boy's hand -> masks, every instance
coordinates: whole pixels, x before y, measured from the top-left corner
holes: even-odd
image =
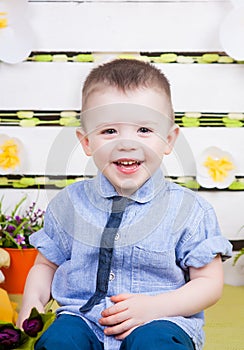
[[[101,325],[106,327],[104,331],[105,335],[116,335],[116,339],[122,340],[127,336],[137,327],[147,322],[159,317],[157,314],[157,302],[153,296],[144,295],[138,294],[119,294],[111,297],[111,301],[115,303],[114,305],[106,309],[101,313],[102,317],[99,321]]]

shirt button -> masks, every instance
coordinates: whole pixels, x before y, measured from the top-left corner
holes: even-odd
[[[119,240],[120,236],[118,232],[115,236],[115,241]]]
[[[113,281],[115,279],[115,275],[112,271],[109,276],[109,281]]]

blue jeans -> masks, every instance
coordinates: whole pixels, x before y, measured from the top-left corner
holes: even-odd
[[[104,350],[103,343],[100,342],[94,333],[84,321],[80,317],[64,314],[59,316],[41,337],[35,345],[35,350]],[[194,345],[190,337],[177,325],[169,321],[154,321],[137,328],[121,342],[120,350],[194,350]]]

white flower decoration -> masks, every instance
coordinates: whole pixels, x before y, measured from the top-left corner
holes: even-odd
[[[32,50],[32,44],[33,32],[30,26],[29,15],[28,17],[29,9],[28,0],[0,0],[0,60],[4,62],[13,64],[18,63],[22,61],[28,57]]]
[[[223,49],[228,55],[236,60],[240,60],[240,61],[244,60],[244,47],[243,43],[244,39],[244,9],[243,0],[232,0],[233,6],[234,6],[230,13],[225,17],[223,22],[220,27],[219,38],[220,36],[220,41],[222,45]]]
[[[235,170],[234,172],[235,167],[233,158],[231,154],[220,149],[216,147],[209,147],[202,153],[197,161],[197,181],[202,187],[207,188],[216,188],[220,189],[227,188],[234,181],[235,177]]]

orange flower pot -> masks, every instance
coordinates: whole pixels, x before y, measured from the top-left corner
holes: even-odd
[[[30,269],[33,265],[38,251],[34,248],[21,249],[9,248],[4,248],[10,255],[10,268],[2,268],[2,271],[5,277],[5,281],[1,285],[1,287],[11,294],[23,294],[25,283],[28,273]]]

